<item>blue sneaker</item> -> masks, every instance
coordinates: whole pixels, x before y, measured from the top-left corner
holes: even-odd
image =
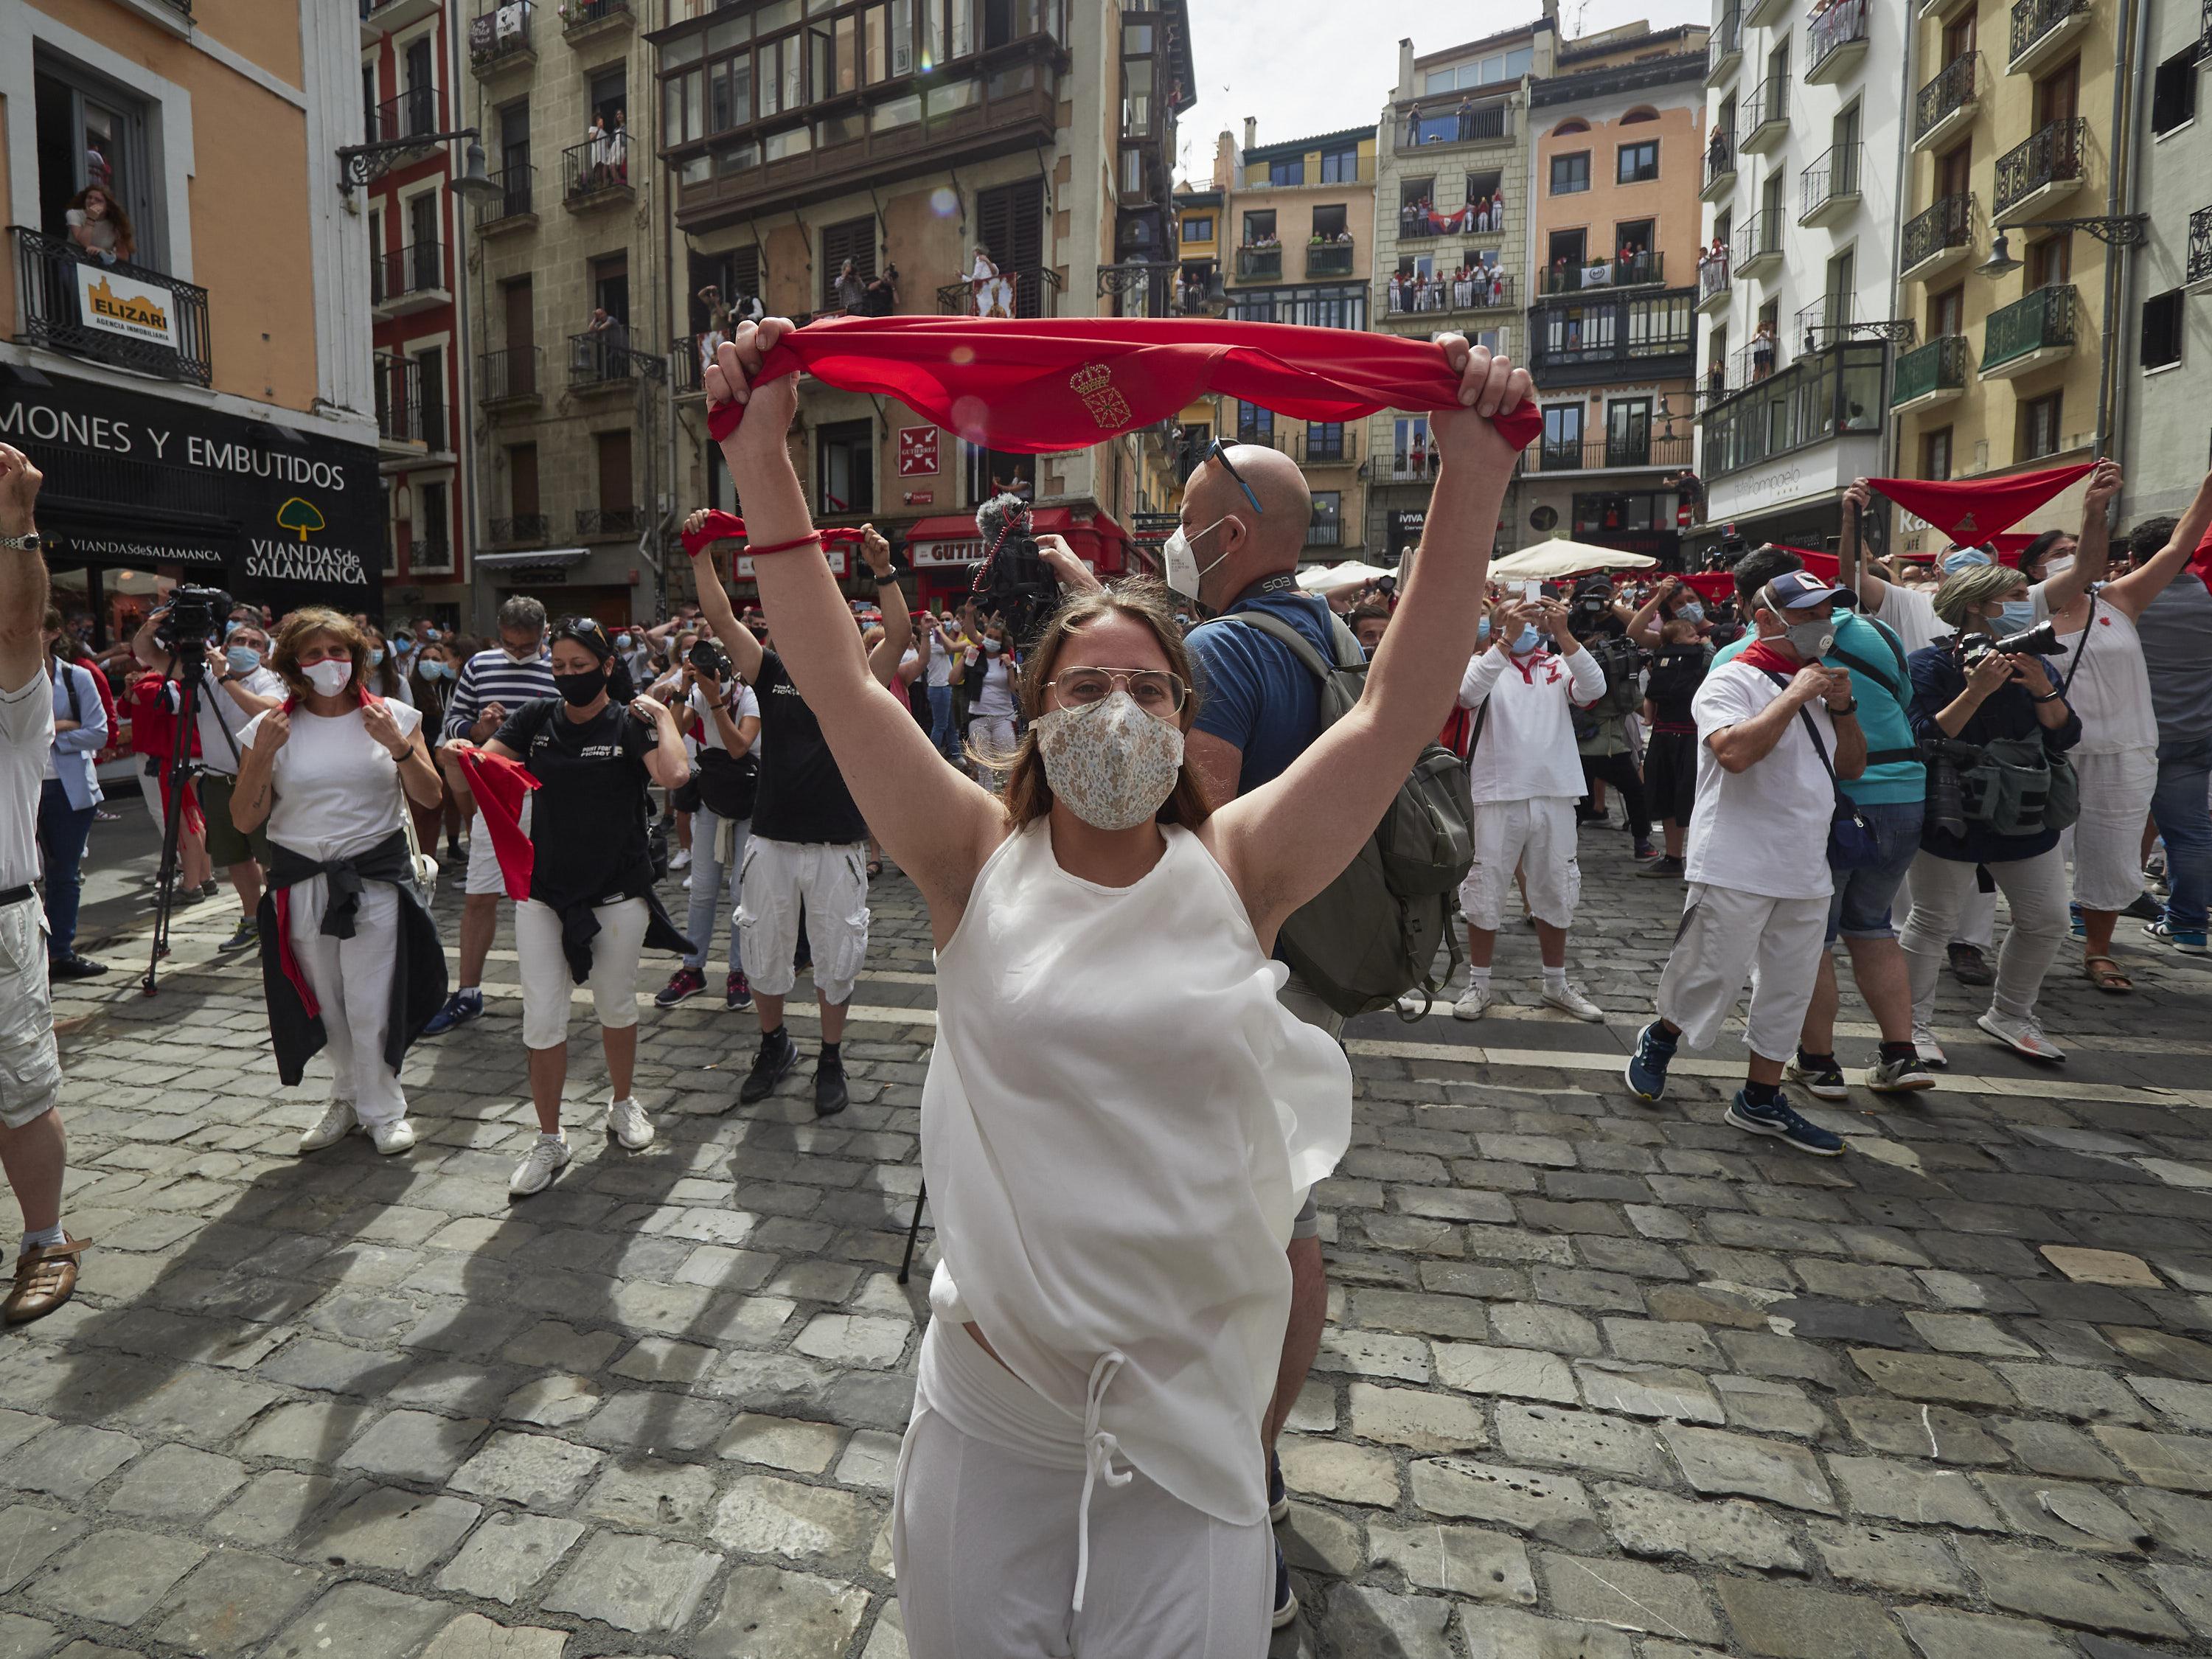
[[[1272,1629],[1280,1630],[1294,1621],[1299,1609],[1299,1604],[1291,1588],[1285,1559],[1280,1547],[1278,1543],[1275,1547],[1274,1586],[1270,1621]]]
[[[1624,1075],[1630,1089],[1641,1101],[1657,1103],[1663,1095],[1667,1077],[1667,1069],[1676,1051],[1678,1040],[1662,1037],[1656,1021],[1640,1030],[1635,1049],[1626,1066]]]
[[[2159,920],[2144,923],[2142,930],[2147,936],[2171,945],[2179,951],[2192,954],[2206,954],[2208,950],[2207,933],[2203,928],[2190,929],[2175,927],[2167,918],[2161,916]]]
[[[2069,903],[2071,934],[2077,939],[2086,938],[2086,922],[2081,908],[2078,904]]]
[[[1278,1524],[1286,1519],[1290,1511],[1290,1504],[1277,1455],[1270,1451],[1267,1467],[1267,1490],[1270,1522]]]
[[[1753,1105],[1740,1090],[1725,1115],[1725,1121],[1732,1126],[1755,1133],[1778,1138],[1808,1152],[1824,1157],[1839,1156],[1844,1149],[1843,1139],[1803,1119],[1779,1094],[1771,1105]]]
[[[483,1012],[483,996],[480,988],[453,992],[442,1007],[422,1029],[423,1036],[438,1036],[480,1017]]]

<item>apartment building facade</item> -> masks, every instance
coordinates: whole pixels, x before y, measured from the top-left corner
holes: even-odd
[[[1905,309],[1919,323],[1919,343],[1897,364],[1895,467],[1910,476],[1935,478],[1995,476],[2090,458],[2108,438],[2125,319],[2119,315],[2118,250],[2093,233],[2089,221],[2123,212],[2130,104],[2116,70],[2128,7],[2112,0],[1929,0],[1916,14],[1905,212],[1899,252]],[[2079,522],[2081,500],[2078,485],[2022,521],[2027,530]],[[1943,538],[1908,518],[1899,525],[1904,550],[1941,550]],[[2185,217],[2166,235],[2185,234]]]
[[[1411,40],[1401,40],[1397,79],[1377,131],[1372,327],[1421,339],[1450,329],[1510,353],[1517,349],[1530,271],[1529,206],[1526,189],[1528,79],[1551,75],[1557,33],[1556,0],[1545,0],[1543,15],[1532,21],[1442,51],[1418,55]],[[1389,564],[1419,544],[1437,469],[1426,417],[1386,411],[1366,422],[1366,546],[1376,562]]]
[[[474,417],[469,439],[477,468],[466,588],[480,623],[506,595],[528,592],[557,608],[615,623],[656,612],[673,537],[673,491],[669,468],[664,177],[646,140],[658,94],[648,32],[672,0],[567,0],[562,4],[484,1],[463,25],[472,124],[482,131],[497,195],[470,214],[467,307],[474,323],[467,366]]]
[[[1838,533],[1841,492],[1855,477],[1881,471],[1891,360],[1911,343],[1894,296],[1901,143],[1899,100],[1893,94],[1911,73],[1910,9],[1864,0],[1830,0],[1802,15],[1789,0],[1717,0],[1709,45],[1711,112],[1702,191],[1710,210],[1697,289],[1702,318],[1698,467],[1706,488],[1706,518],[1692,539],[1700,551],[1729,537],[1821,548]]]
[[[465,477],[473,460],[465,441],[465,222],[444,143],[432,136],[464,125],[455,15],[441,0],[368,0],[359,7],[363,142],[398,145],[362,191],[369,242],[369,294],[375,400],[386,525],[382,574],[394,600],[411,614],[435,616],[450,627],[459,622],[465,583]]]
[[[1172,168],[1176,117],[1194,101],[1188,27],[1182,0],[1128,6],[1095,0],[878,0],[859,4],[742,0],[672,21],[651,35],[661,118],[655,144],[672,179],[667,294],[675,489],[681,506],[732,505],[727,472],[705,428],[700,353],[713,319],[702,292],[758,296],[767,313],[805,319],[852,308],[875,314],[1072,316],[1164,313],[1173,290]],[[846,525],[871,520],[903,546],[926,600],[957,600],[984,550],[972,520],[975,506],[1005,488],[1033,500],[1038,528],[1060,532],[1102,573],[1122,571],[1142,469],[1133,434],[1075,453],[1035,456],[992,452],[893,403],[809,381],[793,429],[794,459],[818,520]],[[839,286],[848,267],[863,297]]]
[[[0,297],[0,438],[25,450],[46,475],[39,509],[58,605],[90,621],[100,643],[134,630],[167,580],[200,582],[278,608],[322,602],[350,611],[380,609],[378,452],[368,335],[370,264],[366,225],[340,187],[337,149],[361,140],[360,40],[355,12],[314,0],[18,0],[0,9],[0,191],[8,226]],[[121,210],[114,236],[84,227],[94,191]]]
[[[1553,74],[1528,84],[1529,167],[1519,193],[1530,205],[1531,247],[1526,356],[1544,400],[1544,434],[1523,455],[1505,543],[1519,547],[1555,534],[1673,561],[1678,550],[1674,477],[1691,465],[1701,173],[1705,134],[1705,29],[1694,26],[1654,33],[1640,22],[1559,46]]]
[[[2212,409],[2212,12],[2197,0],[2140,0],[2147,8],[2144,48],[2135,82],[2149,92],[2136,102],[2134,189],[2128,207],[2144,214],[2145,242],[2129,254],[2123,298],[2122,362],[2115,367],[2122,386],[2110,451],[2124,459],[2128,481],[2120,501],[2124,527],[2154,516],[2181,514],[2209,465],[2207,409]]]

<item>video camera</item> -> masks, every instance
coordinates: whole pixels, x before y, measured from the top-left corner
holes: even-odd
[[[181,584],[171,594],[167,612],[157,635],[173,652],[200,652],[221,639],[234,602],[231,595],[223,590]]]
[[[1992,654],[2027,654],[2050,656],[2059,654],[2063,647],[2058,644],[2055,625],[2049,619],[2020,633],[2000,638],[1978,634],[1958,636],[1960,659],[1964,670],[1969,674]]]
[[[1018,647],[1027,649],[1057,607],[1060,598],[1057,580],[1041,557],[1029,502],[1009,492],[993,496],[976,509],[975,520],[986,550],[986,560],[971,590],[980,614],[1002,616]]]
[[[709,675],[720,681],[727,681],[732,675],[732,664],[726,650],[715,640],[701,638],[695,641],[688,654],[688,659],[691,666],[701,673]]]

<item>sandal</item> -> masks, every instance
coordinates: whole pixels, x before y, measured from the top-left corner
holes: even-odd
[[[866,873],[871,883],[881,876],[883,869],[882,860],[872,860],[866,864]]]
[[[2084,959],[2084,974],[2099,990],[2115,994],[2129,994],[2134,990],[2131,978],[2118,969],[2115,958],[2106,955],[2088,955]],[[2100,972],[2099,965],[2105,964]]]

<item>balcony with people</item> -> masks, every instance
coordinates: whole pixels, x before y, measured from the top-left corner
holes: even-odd
[[[634,200],[626,127],[618,121],[611,124],[595,113],[585,140],[562,151],[562,191],[564,203],[573,212]]]
[[[204,386],[212,382],[208,291],[131,257],[139,252],[126,226],[103,241],[86,228],[86,210],[79,206],[69,237],[51,236],[21,226],[10,228],[15,261],[15,338],[21,342],[134,372]],[[78,194],[79,203],[100,192],[94,185]]]
[[[1386,315],[1395,316],[1512,309],[1516,304],[1514,276],[1494,261],[1464,264],[1450,272],[1431,272],[1409,259],[1385,283]]]
[[[1858,69],[1869,50],[1869,15],[1871,0],[1818,0],[1807,25],[1807,62],[1804,76],[1808,84],[1831,84],[1843,82]]]
[[[1601,289],[1661,284],[1665,281],[1663,254],[1649,247],[1625,246],[1613,255],[1577,261],[1565,256],[1555,256],[1550,267],[1542,274],[1541,294],[1547,297]]]
[[[1698,310],[1708,313],[1724,311],[1729,301],[1732,258],[1727,242],[1717,234],[1712,242],[1700,252],[1698,266]]]
[[[945,316],[1046,318],[1057,316],[1062,284],[1056,269],[1044,265],[1000,267],[993,264],[988,276],[972,276],[965,281],[940,286],[936,291],[938,314]]]
[[[665,359],[632,349],[626,325],[601,308],[594,312],[591,325],[583,332],[568,337],[569,367],[568,388],[572,393],[586,394],[635,389],[641,381],[663,380],[667,371]]]
[[[1738,177],[1737,142],[1733,130],[1717,125],[1708,137],[1705,155],[1700,200],[1711,204],[1723,200],[1733,192]]]
[[[2191,293],[2212,292],[2212,206],[2193,210],[2189,222],[2185,284]],[[2208,27],[2212,27],[2212,10],[2208,10]],[[2207,0],[2208,8],[2212,8],[2212,0]]]
[[[1438,181],[1431,178],[1403,182],[1398,219],[1398,239],[1401,242],[1430,240],[1448,235],[1504,235],[1506,209],[1502,174],[1474,174],[1463,187],[1467,198],[1455,206],[1441,206],[1435,198]]]
[[[1397,108],[1394,141],[1401,153],[1516,143],[1518,129],[1513,109],[1506,98],[1494,96],[1486,99],[1447,94],[1416,99]]]

